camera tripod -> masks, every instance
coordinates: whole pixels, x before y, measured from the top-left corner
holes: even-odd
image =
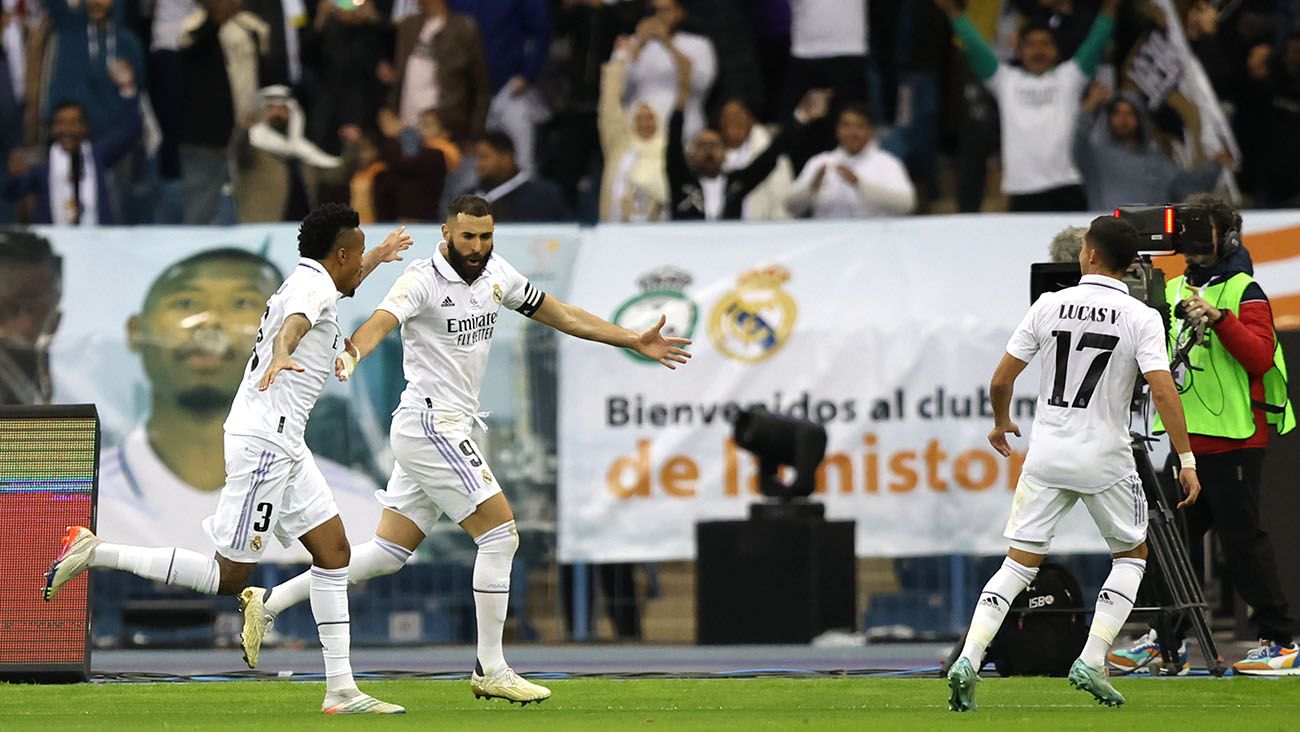
[[[1155,574],[1163,604],[1152,607],[1134,607],[1133,614],[1157,614],[1167,619],[1166,627],[1186,627],[1197,642],[1211,674],[1217,677],[1225,673],[1226,667],[1218,652],[1207,618],[1207,607],[1200,583],[1192,568],[1188,552],[1170,503],[1161,487],[1147,450],[1147,438],[1133,431],[1131,444],[1137,471],[1148,502],[1148,547],[1155,560],[1157,570]],[[1167,667],[1172,667],[1178,648],[1169,646],[1168,633],[1160,633],[1160,652]]]

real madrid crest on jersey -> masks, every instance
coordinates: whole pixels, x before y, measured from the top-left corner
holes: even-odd
[[[261,535],[254,535],[250,543],[250,549],[255,552],[260,551],[262,547],[263,541]]]
[[[501,303],[503,299],[503,292],[501,287],[499,283],[493,282],[493,298],[496,303]]]
[[[692,276],[683,270],[669,266],[654,270],[640,277],[637,282],[641,293],[623,302],[615,311],[611,319],[613,323],[637,332],[642,332],[654,326],[662,315],[666,317],[666,322],[661,332],[666,337],[692,338],[698,319],[698,305],[683,291],[692,281]],[[642,363],[658,363],[624,348],[623,352]]]
[[[754,268],[740,275],[737,287],[723,295],[710,313],[709,322],[709,335],[716,348],[730,358],[752,362],[765,360],[777,352],[787,341],[797,318],[797,305],[793,299],[781,286],[790,279],[789,270],[778,265]]]

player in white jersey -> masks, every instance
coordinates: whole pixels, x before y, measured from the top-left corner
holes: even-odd
[[[1038,353],[1043,355],[1039,394],[1030,444],[1004,534],[1011,541],[1006,560],[981,593],[960,658],[949,669],[950,709],[960,712],[975,709],[974,691],[985,650],[1005,619],[1012,601],[1032,583],[1049,549],[1057,525],[1076,502],[1083,502],[1114,555],[1113,566],[1099,593],[1086,645],[1067,675],[1071,684],[1092,694],[1101,703],[1118,707],[1125,699],[1110,683],[1105,670],[1105,656],[1130,612],[1145,570],[1147,513],[1145,494],[1136,473],[1129,430],[1132,397],[1139,373],[1144,377],[1181,463],[1179,479],[1186,496],[1179,507],[1195,502],[1200,490],[1181,404],[1166,358],[1166,340],[1159,313],[1131,296],[1121,278],[1139,251],[1139,236],[1129,223],[1105,215],[1092,221],[1078,258],[1083,274],[1078,286],[1041,296],[1014,332],[989,386],[996,421],[988,440],[1003,457],[1011,454],[1007,433],[1021,434],[1009,414],[1015,379]]]
[[[429,258],[413,261],[369,320],[356,331],[337,367],[342,380],[400,323],[407,385],[394,414],[390,435],[396,463],[386,491],[376,494],[385,508],[373,540],[355,548],[349,578],[354,583],[400,570],[443,513],[461,526],[479,546],[472,579],[477,621],[477,664],[470,681],[473,693],[480,698],[502,698],[523,704],[548,699],[550,690],[520,678],[504,661],[502,633],[507,611],[511,564],[519,541],[510,505],[470,433],[476,420],[479,391],[499,310],[508,308],[569,335],[630,349],[671,369],[687,361],[689,340],[660,335],[665,319],[642,334],[622,328],[537,290],[504,259],[493,255],[493,219],[488,201],[468,194],[451,202],[442,232],[444,239]],[[243,641],[254,659],[263,633],[278,612],[306,599],[307,579],[303,575],[248,600]]]
[[[325,661],[326,693],[321,710],[327,714],[402,713],[404,708],[375,699],[357,690],[349,662],[350,633],[347,592],[350,550],[334,499],[303,438],[306,420],[334,366],[341,339],[336,304],[341,295],[351,296],[364,278],[380,263],[395,260],[412,242],[400,228],[367,256],[357,213],[344,205],[326,204],[308,214],[299,231],[300,262],[268,302],[254,348],[225,424],[226,482],[219,496],[216,512],[202,523],[217,552],[212,559],[182,547],[150,548],[103,542],[85,527],[70,527],[61,552],[47,576],[45,599],[52,600],[63,585],[91,567],[123,570],[156,581],[187,587],[205,594],[235,595],[246,583],[272,535],[285,547],[299,539],[313,558],[308,589]]]

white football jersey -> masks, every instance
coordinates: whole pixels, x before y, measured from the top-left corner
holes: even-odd
[[[259,437],[285,449],[292,457],[301,457],[306,450],[304,439],[305,424],[327,379],[334,373],[335,359],[343,342],[336,312],[340,295],[331,277],[318,261],[302,258],[295,269],[268,301],[248,364],[224,427],[227,433]],[[271,359],[274,340],[287,318],[295,314],[306,315],[312,327],[299,343],[291,358],[305,371],[282,370],[266,392],[259,391],[258,386]]]
[[[1085,493],[1103,490],[1135,471],[1129,429],[1132,396],[1138,375],[1153,371],[1168,371],[1165,336],[1159,313],[1129,295],[1125,284],[1111,277],[1086,274],[1078,286],[1040,296],[1011,337],[1006,352],[1025,363],[1042,354],[1040,388],[1029,449],[1023,468],[1024,479],[1038,487],[1068,489]]]
[[[461,417],[475,415],[478,409],[479,392],[499,311],[503,306],[529,317],[541,306],[545,296],[503,258],[495,253],[489,258],[482,274],[471,285],[463,281],[442,253],[440,246],[431,257],[413,261],[395,283],[377,309],[389,312],[401,323],[404,374],[407,384],[400,401],[402,406],[444,412]]]
[[[96,534],[106,541],[146,546],[181,547],[211,555],[211,541],[201,527],[202,518],[214,514],[220,490],[203,490],[190,485],[174,474],[150,446],[144,425],[133,430],[123,444],[101,451],[99,467],[98,500],[96,511]],[[316,462],[330,488],[349,535],[354,538],[368,535],[378,524],[382,508],[374,498],[376,486],[366,475],[318,456]],[[263,561],[282,563],[311,562],[310,556],[300,542],[286,549],[277,541],[268,541]],[[221,444],[211,447],[221,451]]]

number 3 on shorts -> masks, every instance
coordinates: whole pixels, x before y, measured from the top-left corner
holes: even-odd
[[[473,467],[479,467],[483,465],[483,461],[477,451],[473,442],[469,439],[464,439],[459,445],[461,452],[470,459],[469,464]]]
[[[263,502],[256,505],[256,511],[261,514],[256,523],[253,524],[252,529],[256,532],[265,532],[269,529],[273,508],[273,504],[269,502]]]

